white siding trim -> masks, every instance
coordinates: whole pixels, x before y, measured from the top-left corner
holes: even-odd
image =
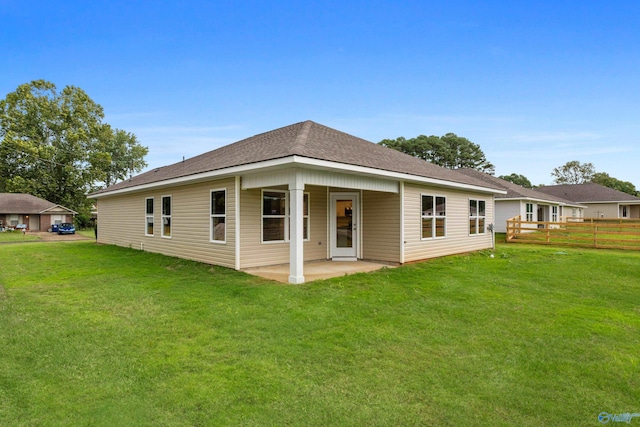
[[[235,204],[234,208],[235,222],[235,236],[234,240],[235,250],[235,269],[240,271],[240,258],[241,254],[240,247],[240,176],[235,176]]]
[[[400,181],[399,185],[400,201],[400,237],[399,235],[400,241],[400,263],[403,264],[404,262],[404,255],[405,237],[404,232],[405,234],[404,223],[404,181]]]

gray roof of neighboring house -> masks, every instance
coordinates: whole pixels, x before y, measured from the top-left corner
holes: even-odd
[[[253,136],[178,163],[151,170],[92,194],[98,194],[214,171],[271,160],[296,156],[388,171],[494,189],[494,185],[488,185],[476,179],[422,160],[311,121],[305,121]]]
[[[68,211],[70,213],[76,214],[76,212],[64,207],[29,194],[19,193],[0,193],[0,214],[39,214],[58,207]]]
[[[538,191],[548,194],[572,200],[579,203],[614,202],[623,202],[640,203],[640,198],[608,187],[593,183],[587,183],[583,184],[567,184],[538,187]]]
[[[458,169],[458,171],[464,174],[495,185],[504,190],[507,191],[507,194],[499,194],[495,196],[496,200],[503,199],[533,199],[543,201],[553,202],[573,206],[578,206],[579,204],[568,199],[560,197],[556,195],[548,194],[532,189],[529,189],[502,179],[474,169],[463,168],[465,169]]]

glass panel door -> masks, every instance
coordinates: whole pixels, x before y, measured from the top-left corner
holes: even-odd
[[[336,247],[341,248],[353,248],[353,229],[352,231],[353,223],[352,219],[353,209],[353,199],[339,199],[335,201],[336,217],[335,219],[336,223]]]
[[[357,193],[335,193],[331,195],[331,225],[331,239],[330,246],[332,259],[357,259],[357,254],[358,240],[357,235],[358,229],[357,225],[358,219],[358,202],[359,198]]]

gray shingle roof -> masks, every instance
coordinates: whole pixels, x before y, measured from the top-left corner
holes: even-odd
[[[311,121],[305,121],[254,136],[183,161],[146,172],[93,194],[98,194],[214,171],[219,171],[228,168],[295,156],[365,167],[470,185],[493,188],[493,186],[452,170],[435,165],[419,159]]]
[[[497,194],[495,199],[532,199],[570,205],[576,205],[576,202],[555,195],[543,193],[533,189],[529,189],[502,179],[474,169],[459,169],[460,172],[466,175],[474,177],[485,182],[490,183],[508,192],[505,194]]]
[[[538,191],[548,194],[565,198],[580,203],[609,202],[640,202],[640,198],[608,187],[593,183],[586,183],[584,184],[570,184],[547,186],[539,187]]]
[[[38,214],[58,206],[60,206],[56,204],[29,194],[19,193],[0,193],[0,214]],[[67,209],[70,212],[75,213],[73,211],[63,207],[63,209]]]

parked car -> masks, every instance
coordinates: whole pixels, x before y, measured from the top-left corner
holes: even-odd
[[[71,223],[61,223],[63,224],[59,224],[57,228],[57,232],[59,235],[64,234],[75,234],[75,228],[73,224]]]

